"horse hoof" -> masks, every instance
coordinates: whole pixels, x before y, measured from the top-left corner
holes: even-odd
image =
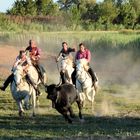
[[[24,112],[25,111],[20,110],[19,113],[19,117],[22,117]]]
[[[72,124],[72,120],[68,120],[68,123],[71,124]]]
[[[71,119],[72,118],[75,118],[75,114],[70,114]]]
[[[37,116],[33,113],[32,116],[33,117]]]
[[[83,123],[86,121],[84,119],[80,119],[80,122]]]
[[[30,109],[29,105],[25,105],[25,110],[30,110]]]

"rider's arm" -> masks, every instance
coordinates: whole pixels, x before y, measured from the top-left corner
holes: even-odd
[[[13,65],[13,69],[14,68],[19,64],[21,60],[20,61],[19,57],[17,57]]]
[[[77,50],[74,48],[69,48],[68,51],[71,52],[75,52]]]
[[[41,49],[37,48],[36,58],[37,57],[39,59],[40,59]]]
[[[62,52],[60,50],[60,52],[56,58],[56,61],[57,63],[62,56]]]
[[[34,60],[39,60],[40,59],[40,55],[41,51],[38,47],[36,50],[36,53],[35,54],[31,52],[30,55],[31,59]]]

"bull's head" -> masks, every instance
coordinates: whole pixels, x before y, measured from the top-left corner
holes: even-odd
[[[47,94],[48,92],[47,99],[53,100],[51,101],[56,101],[58,93],[60,89],[60,86],[58,86],[54,84],[50,85],[45,85],[45,90]]]

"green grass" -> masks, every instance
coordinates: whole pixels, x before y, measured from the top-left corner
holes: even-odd
[[[93,137],[107,139],[108,137],[112,137],[120,139],[123,137],[127,138],[128,137],[134,137],[139,138],[140,134],[140,120],[139,116],[140,112],[140,108],[139,99],[133,99],[133,102],[130,98],[114,96],[114,92],[116,94],[118,88],[105,87],[100,90],[98,94],[96,94],[94,106],[94,113],[91,113],[91,108],[90,104],[86,101],[86,105],[83,110],[83,114],[85,119],[85,123],[80,123],[78,116],[78,110],[76,104],[73,105],[74,111],[76,114],[76,118],[73,119],[73,124],[68,124],[60,114],[55,110],[51,108],[51,103],[46,97],[46,93],[42,90],[43,94],[40,98],[40,105],[37,110],[37,114],[35,118],[31,117],[31,110],[26,111],[23,118],[18,117],[17,107],[14,101],[11,96],[9,89],[8,88],[5,94],[1,92],[0,97],[0,139],[37,139],[54,138],[52,139],[59,138],[71,138],[82,137],[86,139],[88,137]]]
[[[0,139],[39,139],[75,139],[101,139],[105,140],[112,139],[140,139],[140,96],[139,92],[140,88],[139,83],[139,71],[140,61],[139,52],[140,34],[137,32],[130,33],[118,32],[53,32],[39,33],[37,32],[9,33],[4,32],[0,34],[0,40],[1,48],[3,44],[15,46],[17,49],[24,48],[28,45],[28,40],[32,38],[35,39],[45,54],[50,54],[57,55],[61,48],[61,44],[63,41],[67,41],[70,47],[78,47],[79,42],[84,42],[91,51],[93,55],[92,59],[96,73],[99,77],[99,83],[101,87],[98,94],[96,94],[93,113],[92,113],[90,104],[86,101],[86,105],[83,109],[83,113],[85,120],[84,124],[79,122],[77,104],[72,105],[76,114],[76,118],[73,120],[73,124],[67,124],[62,116],[55,110],[51,108],[51,102],[46,99],[46,93],[42,90],[43,94],[40,98],[40,105],[37,110],[37,114],[35,118],[31,117],[32,110],[26,111],[23,118],[18,117],[17,107],[8,88],[5,93],[0,90]],[[58,79],[59,79],[56,64],[52,58],[45,58],[43,62],[46,66],[49,82],[47,83],[57,83]],[[1,79],[0,84],[1,85],[3,81]]]

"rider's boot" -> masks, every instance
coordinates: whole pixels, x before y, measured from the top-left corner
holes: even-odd
[[[3,86],[0,87],[1,90],[4,91],[6,91],[4,90],[8,87],[9,83],[11,83],[13,80],[14,76],[13,72],[5,81],[3,85]]]
[[[71,76],[72,81],[75,86],[76,84],[76,70],[75,68]]]
[[[96,83],[97,79],[95,74],[91,68],[90,69],[89,67],[88,72],[91,76],[92,80],[92,87],[94,87],[95,91],[97,91],[97,87],[95,83]]]
[[[38,63],[39,64],[34,65],[37,71],[38,71],[39,77],[39,78],[44,85],[46,82],[46,72],[43,66]]]

